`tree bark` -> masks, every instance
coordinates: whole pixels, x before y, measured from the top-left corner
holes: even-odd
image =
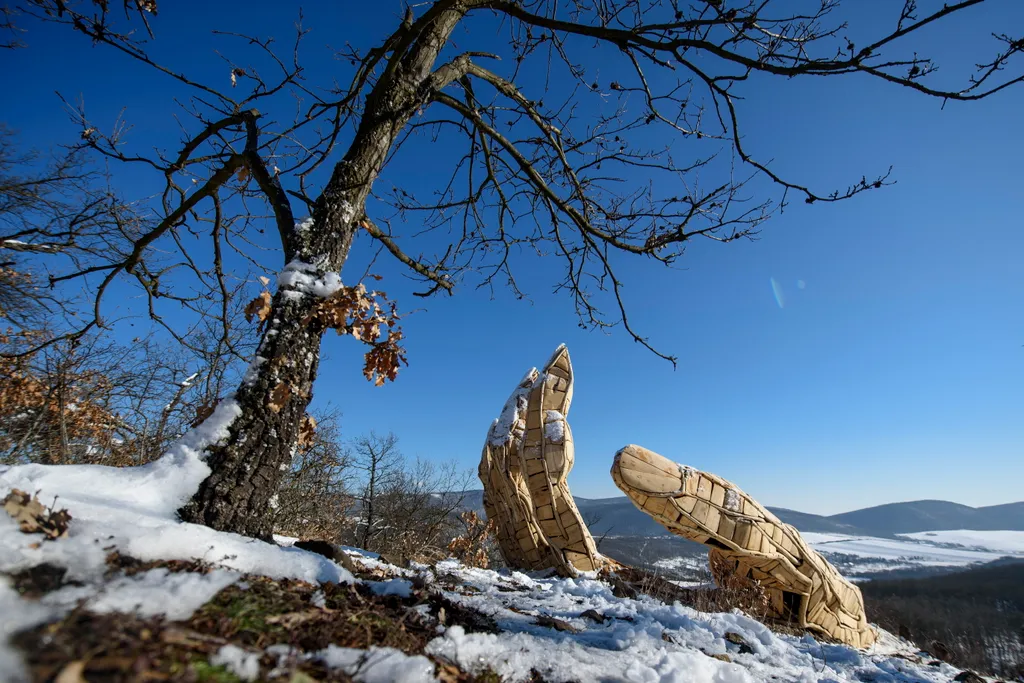
[[[241,414],[230,427],[231,438],[222,446],[209,449],[206,461],[212,471],[188,504],[179,511],[182,520],[268,540],[273,531],[270,525],[271,501],[291,463],[300,423],[310,399],[312,386],[318,370],[321,335],[302,322],[315,303],[309,296],[292,301],[283,289],[274,297],[269,322],[254,365],[233,398],[241,408]],[[280,386],[288,386],[289,397],[283,401]]]
[[[272,536],[270,504],[291,461],[301,421],[310,401],[318,367],[322,333],[304,322],[320,299],[307,292],[297,297],[294,289],[282,288],[275,294],[256,360],[234,397],[242,412],[229,428],[230,436],[224,443],[208,448],[206,462],[213,471],[178,515],[185,521],[268,540]],[[258,178],[274,210],[287,264],[299,261],[311,268],[307,273],[314,278],[341,271],[350,250],[368,195],[402,129],[433,92],[459,77],[461,62],[448,64],[433,72],[433,65],[465,11],[457,0],[437,5],[417,22],[418,32],[410,40],[411,30],[405,26],[395,33],[397,49],[370,95],[351,146],[337,166],[313,210],[311,227],[297,229],[287,197],[277,180],[266,175]],[[281,384],[291,388],[282,402]]]

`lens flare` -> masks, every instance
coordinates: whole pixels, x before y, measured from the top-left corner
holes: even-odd
[[[780,309],[785,308],[785,296],[781,285],[774,277],[770,277],[770,282],[774,297],[777,304]]]

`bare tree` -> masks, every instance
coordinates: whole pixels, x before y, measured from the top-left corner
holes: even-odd
[[[404,358],[394,309],[373,294],[338,279],[356,235],[363,234],[426,283],[423,295],[448,292],[467,274],[483,286],[504,285],[521,294],[514,265],[520,252],[560,259],[565,274],[558,287],[572,299],[583,327],[621,325],[634,340],[673,362],[637,331],[627,316],[619,271],[626,258],[671,265],[698,238],[727,242],[754,235],[761,223],[793,196],[807,203],[840,201],[887,184],[888,174],[860,176],[843,189],[820,189],[781,174],[753,153],[742,133],[740,101],[750,80],[856,76],[875,78],[941,100],[977,101],[1021,82],[1019,59],[1024,39],[994,30],[995,48],[964,85],[939,84],[934,61],[914,51],[914,35],[937,23],[950,24],[985,0],[964,0],[921,12],[913,0],[878,11],[868,34],[856,35],[841,21],[839,0],[725,2],[714,0],[433,0],[409,8],[392,33],[365,50],[333,36],[345,46],[335,57],[352,69],[340,86],[307,84],[301,60],[305,30],[300,24],[287,54],[268,38],[223,33],[224,55],[248,48],[246,57],[224,57],[232,88],[219,88],[152,58],[142,38],[160,34],[155,2],[124,2],[124,11],[97,0],[36,0],[23,6],[19,23],[33,18],[57,23],[152,69],[179,90],[192,93],[183,141],[176,153],[161,156],[126,146],[123,124],[106,133],[76,109],[82,149],[162,179],[165,189],[144,218],[119,231],[132,245],[53,278],[55,283],[90,283],[95,305],[66,336],[103,324],[102,302],[113,281],[124,278],[142,288],[159,325],[161,304],[192,306],[199,315],[226,290],[224,250],[259,263],[247,245],[266,222],[275,227],[285,265],[275,288],[256,300],[249,312],[264,323],[256,364],[233,398],[242,409],[228,440],[207,450],[212,473],[181,513],[186,520],[257,536],[270,534],[267,507],[289,459],[317,376],[321,335],[330,327],[369,344],[365,374],[379,382],[393,377]],[[463,152],[449,167],[432,169],[439,185],[421,196],[381,181],[388,160],[418,135]],[[194,274],[201,302],[164,275],[172,266]],[[279,124],[256,108],[281,112],[280,99],[300,103],[293,119]],[[462,48],[455,32],[472,42],[474,26],[489,30],[485,51]],[[188,237],[201,234],[209,239],[202,260]],[[406,220],[421,237],[398,232]],[[594,75],[615,72],[615,81]]]
[[[15,11],[6,6],[0,6],[0,49],[13,49],[21,46],[21,44],[17,39],[20,31],[14,22]]]
[[[63,258],[72,263],[81,263],[112,246],[110,224],[118,215],[127,215],[127,210],[103,184],[104,177],[89,165],[87,155],[80,150],[61,150],[48,157],[36,151],[19,149],[16,134],[0,122],[0,320],[18,330],[39,329],[50,319],[64,312],[67,303],[50,291],[46,277],[39,272],[50,261]]]
[[[458,516],[463,507],[466,491],[473,474],[469,470],[460,470],[455,461],[437,463],[417,457],[403,468],[380,497],[376,507],[378,518],[387,521],[376,543],[398,558],[436,560],[447,556],[445,548],[450,540],[463,528]]]
[[[359,514],[356,535],[362,548],[373,550],[376,544],[371,541],[385,531],[388,524],[398,523],[400,520],[383,518],[377,508],[385,492],[397,490],[402,479],[403,456],[397,449],[398,439],[392,432],[382,437],[372,432],[367,436],[358,438],[353,445],[355,451],[353,461],[355,469],[363,473],[363,483],[357,499]]]
[[[462,509],[471,472],[460,472],[455,462],[437,464],[421,459],[409,463],[398,448],[398,438],[392,433],[382,436],[372,432],[353,441],[351,462],[354,469],[361,473],[355,509],[359,517],[354,534],[355,542],[362,548],[391,555],[396,559],[438,555],[459,528],[458,512]]]

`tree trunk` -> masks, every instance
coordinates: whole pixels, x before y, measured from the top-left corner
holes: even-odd
[[[322,333],[304,322],[320,298],[308,292],[296,297],[294,288],[282,287],[275,295],[255,362],[234,397],[242,413],[231,425],[227,442],[208,448],[206,461],[213,472],[179,513],[183,520],[267,540],[272,535],[270,507],[285,472],[289,469],[302,418],[311,399],[318,366]],[[268,196],[275,212],[286,263],[301,262],[313,278],[340,272],[347,258],[360,220],[365,215],[365,202],[400,132],[433,91],[460,77],[454,62],[432,72],[434,63],[465,10],[456,4],[454,8],[433,8],[417,22],[421,27],[413,40],[405,27],[396,33],[396,51],[384,73],[367,98],[362,118],[346,156],[336,165],[327,186],[317,200],[309,227],[296,227],[287,198],[280,186]]]
[[[323,331],[309,323],[309,315],[323,298],[308,287],[285,279],[275,294],[255,359],[233,398],[242,411],[229,428],[230,437],[225,443],[208,448],[206,461],[213,472],[179,513],[182,520],[267,540],[271,539],[272,500],[292,462],[301,422],[312,396],[313,384],[317,375]],[[312,225],[296,226],[288,206],[284,220],[276,207],[287,269],[317,281],[330,273],[339,273],[346,261],[376,170],[366,158],[364,146],[354,145],[339,165],[313,211]]]
[[[316,301],[309,296],[294,301],[282,289],[274,298],[267,328],[252,369],[234,397],[242,412],[230,427],[231,438],[223,446],[210,449],[206,460],[213,472],[202,484],[190,502],[178,512],[183,520],[268,540],[273,532],[270,523],[271,502],[291,464],[300,424],[310,399],[319,361],[321,334],[302,322]]]

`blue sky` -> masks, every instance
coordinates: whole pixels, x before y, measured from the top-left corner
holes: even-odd
[[[558,343],[568,343],[577,375],[576,396],[569,416],[578,452],[569,485],[585,498],[619,495],[608,473],[616,449],[631,442],[730,479],[767,504],[826,514],[893,501],[934,498],[981,506],[1024,499],[1024,190],[1022,184],[1024,86],[974,104],[940,103],[890,85],[854,78],[754,82],[742,110],[747,145],[777,171],[825,189],[893,168],[896,185],[839,204],[806,206],[799,200],[766,224],[758,242],[696,244],[672,271],[640,262],[624,262],[632,321],[659,348],[681,358],[676,371],[617,331],[610,334],[578,330],[569,300],[551,293],[552,264],[525,259],[522,278],[532,301],[463,286],[452,299],[413,300],[398,268],[384,262],[374,268],[405,309],[419,309],[404,321],[410,365],[392,386],[373,388],[358,375],[360,348],[350,340],[328,337],[315,402],[339,407],[349,436],[372,430],[396,432],[406,454],[476,465],[487,427],[526,368],[543,362]],[[22,132],[25,143],[42,147],[76,137],[53,91],[73,99],[81,93],[93,117],[107,122],[124,107],[137,142],[174,147],[174,88],[165,80],[71,34],[37,26],[28,36],[29,50],[0,52],[0,67],[10,80],[0,119]],[[226,70],[207,31],[214,28],[286,36],[298,5],[254,2],[244,13],[211,4],[190,27],[195,8],[166,5],[157,22],[157,53],[182,70],[218,80]],[[914,46],[934,56],[950,79],[992,51],[988,31],[1024,24],[1024,6],[1007,0],[988,4],[924,35]],[[306,10],[313,45],[372,44],[398,19],[400,7],[387,1],[370,7],[345,2]],[[413,189],[424,187],[443,153],[415,143],[388,168],[383,181]],[[309,63],[309,79],[333,78],[338,63],[322,60]],[[343,277],[361,273],[369,252],[359,244]],[[866,9],[852,17],[853,28],[864,27],[878,15]],[[127,191],[141,189],[138,179],[122,175],[118,180]],[[268,274],[281,265],[268,256]]]

